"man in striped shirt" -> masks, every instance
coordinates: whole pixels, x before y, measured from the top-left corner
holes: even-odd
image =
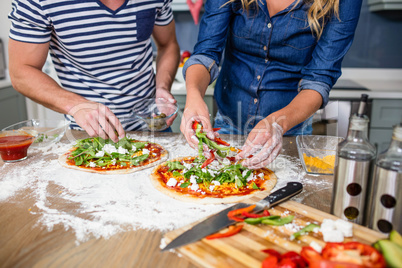
[[[176,38],[172,11],[170,6],[171,0],[14,0],[9,17],[12,23],[10,31],[9,52],[9,66],[11,79],[15,89],[31,99],[51,109],[64,114],[72,123],[73,128],[82,128],[91,136],[109,137],[115,141],[124,136],[124,130],[134,130],[141,129],[141,122],[135,121],[122,126],[120,120],[129,116],[134,109],[143,108],[143,99],[151,97],[161,97],[176,102],[170,92],[179,61],[179,48]],[[49,51],[60,81],[61,86],[41,70]],[[153,55],[151,35],[157,47],[156,68],[156,75],[152,67]]]

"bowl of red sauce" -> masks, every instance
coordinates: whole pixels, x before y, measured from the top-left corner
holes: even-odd
[[[0,156],[4,162],[15,162],[23,160],[27,158],[28,149],[34,141],[37,135],[36,131],[12,130],[5,131],[0,131]]]

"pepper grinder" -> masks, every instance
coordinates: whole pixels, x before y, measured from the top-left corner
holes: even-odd
[[[369,227],[380,232],[387,234],[394,229],[401,233],[402,233],[402,122],[401,124],[394,126],[392,139],[389,148],[383,153],[379,155],[376,164],[372,188],[374,194],[371,202],[372,212],[369,221]]]
[[[362,94],[358,112],[350,117],[347,138],[338,145],[336,162],[337,164],[334,173],[334,184],[332,200],[331,213],[345,220],[359,224],[363,224],[364,220],[366,197],[369,181],[370,170],[376,155],[376,148],[368,141],[367,134],[369,119],[365,114],[365,108],[367,104],[368,94]]]

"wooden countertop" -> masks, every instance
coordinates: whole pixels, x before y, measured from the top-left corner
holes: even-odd
[[[77,244],[75,234],[71,229],[66,230],[64,226],[56,225],[51,231],[38,224],[40,213],[31,213],[30,208],[35,201],[34,189],[28,187],[5,200],[0,201],[0,267],[162,267],[197,267],[186,259],[171,252],[161,253],[159,248],[163,233],[159,231],[143,230],[127,231],[121,232],[107,239],[99,238],[92,238],[85,242]],[[328,212],[330,208],[333,176],[324,176],[316,177],[303,174],[304,190],[300,195],[294,198],[306,205]],[[11,164],[4,164],[0,159],[0,181],[7,179],[4,175],[6,170],[21,168],[28,161],[35,161],[39,156],[30,156],[31,159]],[[284,137],[282,154],[297,157],[295,137]],[[64,204],[61,199],[53,198],[52,202],[63,207],[64,212],[74,211],[74,204]],[[161,133],[155,134],[156,142],[161,138],[173,135],[179,138],[181,134]],[[73,130],[69,137],[84,138],[86,134]],[[66,135],[61,142],[67,142]],[[48,191],[57,191],[57,189],[48,189]],[[52,155],[53,160],[58,156]],[[60,173],[64,168],[60,166]],[[323,183],[327,186],[322,188]]]

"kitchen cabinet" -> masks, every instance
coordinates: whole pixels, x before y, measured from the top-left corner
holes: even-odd
[[[25,97],[19,93],[15,90],[14,90],[12,86],[8,86],[6,87],[0,88],[0,129],[1,129],[17,122],[27,120],[27,112],[25,102]]]
[[[171,127],[173,132],[176,133],[180,133],[180,126],[185,106],[186,100],[186,95],[180,94],[175,94],[174,91],[172,92],[177,102],[177,103],[179,107],[178,115]],[[207,95],[203,98],[206,104],[211,115],[211,124],[213,124],[215,116],[217,112],[217,106],[215,101],[213,95]]]
[[[396,99],[392,100],[388,99],[374,99],[372,103],[371,121],[370,125],[369,134],[369,138],[372,143],[377,147],[377,152],[380,153],[386,150],[388,147],[392,136],[393,126],[402,122],[402,99]]]

